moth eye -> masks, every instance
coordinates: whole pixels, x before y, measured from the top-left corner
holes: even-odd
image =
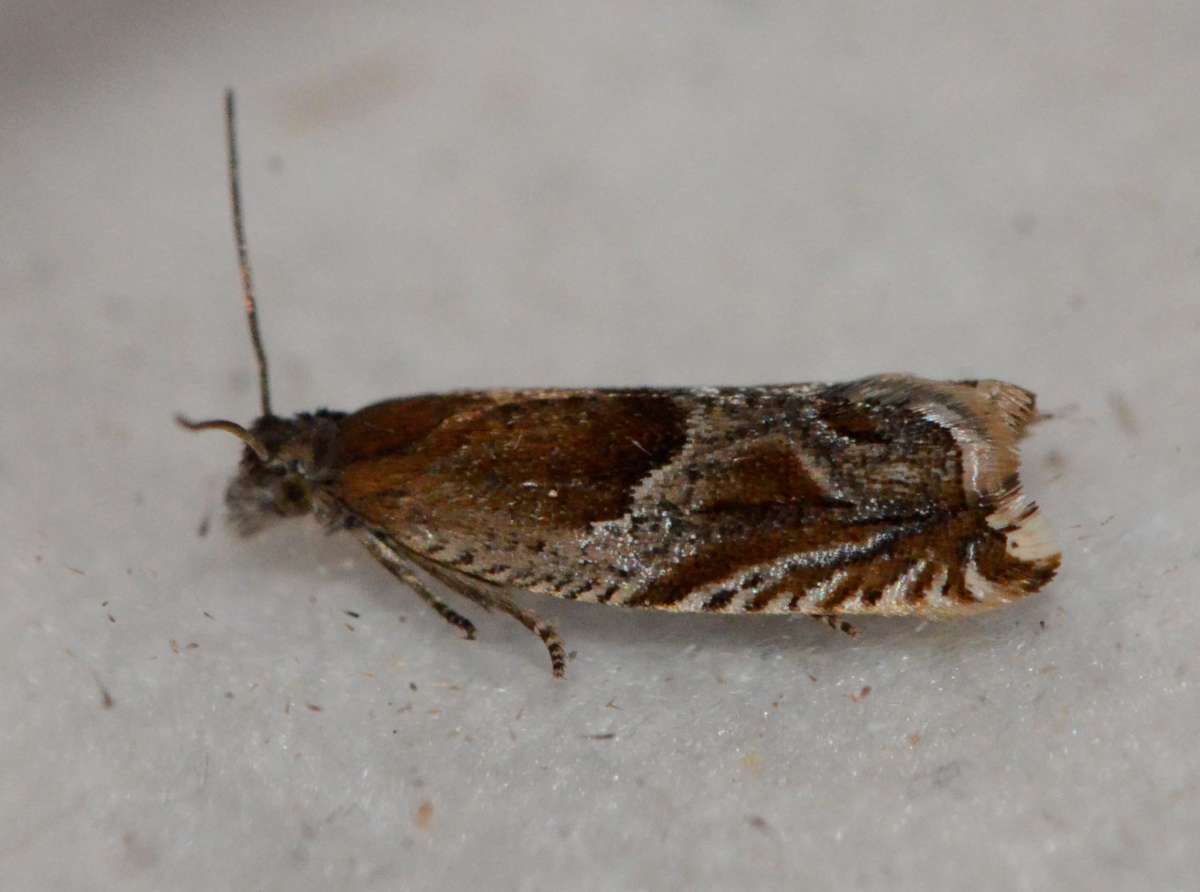
[[[296,504],[304,502],[306,498],[305,491],[301,485],[293,481],[288,481],[283,485],[282,492],[283,497],[289,502]]]

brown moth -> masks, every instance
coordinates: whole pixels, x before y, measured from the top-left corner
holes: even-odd
[[[807,614],[853,631],[836,617],[855,614],[955,617],[999,607],[1039,590],[1054,577],[1060,561],[1046,522],[1020,489],[1018,442],[1037,413],[1032,392],[995,380],[940,382],[894,373],[836,385],[815,383],[735,388],[586,390],[484,390],[391,399],[348,414],[325,410],[284,419],[271,411],[267,365],[257,323],[240,203],[232,92],[226,94],[226,123],[234,223],[250,331],[259,369],[262,416],[247,429],[231,421],[179,422],[190,430],[224,430],[245,443],[240,467],[226,494],[232,525],[246,536],[281,518],[313,513],[327,528],[349,530],[386,568],[470,639],[475,627],[431,590],[428,578],[482,606],[508,612],[544,641],[556,676],[564,675],[564,649],[553,628],[511,598],[512,589],[591,603],[687,612]]]

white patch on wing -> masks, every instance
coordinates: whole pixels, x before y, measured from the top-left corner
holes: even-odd
[[[875,612],[885,615],[911,613],[913,608],[905,600],[909,594],[918,576],[929,563],[925,560],[918,560],[909,568],[907,572],[884,590],[883,595],[875,608]]]
[[[1021,495],[1015,494],[1003,500],[987,518],[988,524],[994,529],[1000,530],[1014,526],[1006,535],[1006,547],[1009,555],[1024,562],[1035,562],[1056,557],[1058,551],[1050,525],[1032,501]]]
[[[1006,587],[984,576],[980,573],[974,560],[968,562],[964,570],[964,579],[967,590],[972,594],[982,607],[993,607],[1013,600],[1007,593]]]
[[[796,612],[811,613],[819,612],[819,605],[833,593],[836,589],[849,575],[848,571],[838,570],[830,578],[807,590],[797,605]]]
[[[943,565],[939,564],[937,572],[927,585],[925,589],[925,596],[923,602],[930,613],[946,612],[953,609],[953,603],[949,597],[942,593],[942,588],[946,584],[949,574],[948,568]]]

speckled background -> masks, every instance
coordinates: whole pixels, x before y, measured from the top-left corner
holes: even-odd
[[[0,10],[0,867],[5,889],[824,889],[1185,889],[1200,871],[1200,649],[1200,453],[1196,401],[1200,360],[1200,9],[1190,3],[647,4],[8,2]],[[480,641],[466,644],[348,541],[299,522],[243,543],[220,524],[220,493],[238,452],[228,438],[185,436],[169,422],[173,411],[251,419],[256,403],[229,229],[219,97],[227,83],[239,87],[248,222],[279,409],[352,408],[388,395],[465,386],[745,383],[854,377],[879,370],[1003,377],[1035,389],[1054,416],[1027,442],[1025,481],[1061,534],[1065,569],[1049,591],[1011,610],[953,625],[868,621],[855,642],[805,620],[654,616],[543,602],[576,653],[565,684],[551,681],[542,647],[506,617],[479,617]]]

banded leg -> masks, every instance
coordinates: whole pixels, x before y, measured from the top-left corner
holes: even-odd
[[[363,528],[354,531],[371,554],[393,575],[412,590],[444,619],[463,632],[467,640],[475,640],[476,632],[473,623],[446,604],[433,593],[386,540],[367,529]]]
[[[498,605],[497,600],[488,590],[491,586],[489,584],[474,580],[464,575],[447,569],[439,565],[419,560],[419,566],[432,577],[452,591],[476,603],[489,612]]]
[[[563,643],[553,626],[543,620],[533,611],[520,607],[508,598],[497,601],[497,606],[524,625],[528,630],[539,636],[549,652],[552,665],[552,673],[555,678],[565,678],[566,655]]]
[[[860,630],[851,624],[831,614],[807,614],[813,619],[822,622],[827,625],[833,630],[842,632],[850,637],[856,637],[860,634]]]
[[[453,590],[475,601],[488,610],[496,608],[510,615],[541,639],[550,654],[553,675],[556,679],[565,677],[566,652],[563,643],[553,626],[543,620],[533,611],[519,606],[505,593],[489,585],[436,565],[432,567],[422,562],[422,567],[435,578]]]

